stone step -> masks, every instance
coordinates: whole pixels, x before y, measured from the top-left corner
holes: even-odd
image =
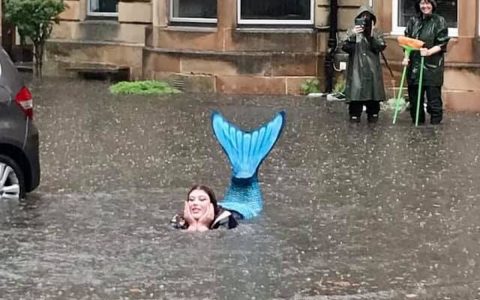
[[[18,71],[22,72],[26,72],[31,73],[33,72],[33,62],[16,62],[14,63]]]
[[[121,66],[105,64],[93,63],[77,63],[65,68],[66,71],[75,72],[82,77],[88,79],[108,80],[113,82],[122,81],[126,81],[130,80],[130,67],[126,66]]]

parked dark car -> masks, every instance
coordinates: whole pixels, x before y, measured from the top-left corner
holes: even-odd
[[[26,193],[32,191],[39,185],[40,179],[39,148],[39,136],[38,131],[33,122],[33,100],[31,94],[10,58],[3,48],[0,47],[0,201],[6,199],[19,199],[25,197]]]

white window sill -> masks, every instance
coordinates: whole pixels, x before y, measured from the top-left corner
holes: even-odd
[[[405,27],[396,27],[398,28],[394,28],[390,33],[392,35],[404,35]],[[458,37],[458,28],[449,28],[449,36],[452,37]]]

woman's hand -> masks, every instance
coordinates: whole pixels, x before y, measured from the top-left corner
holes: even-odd
[[[363,26],[355,25],[352,30],[354,33],[359,34],[363,32],[364,32],[364,28]]]
[[[195,219],[191,214],[188,202],[185,202],[184,213],[184,218],[188,225],[187,231],[206,231],[210,229],[210,225],[211,225],[214,219],[214,208],[213,204],[210,203],[207,210],[204,215],[199,218],[201,219],[195,220]]]
[[[197,222],[193,217],[191,214],[189,206],[187,200],[185,203],[183,216],[188,225],[187,231],[196,231],[197,229]]]
[[[430,56],[432,54],[430,50],[431,49],[424,48],[420,48],[420,52],[421,56],[425,56],[423,57]]]
[[[215,215],[213,203],[210,203],[206,212],[203,216],[202,215],[198,221],[197,231],[205,231],[209,230],[211,225],[214,220]]]
[[[433,55],[442,51],[442,48],[440,46],[436,45],[429,49],[425,48],[421,48],[420,51],[421,56],[429,56]]]
[[[410,59],[405,57],[402,61],[402,65],[405,66],[407,66],[408,65],[410,60],[408,60]]]

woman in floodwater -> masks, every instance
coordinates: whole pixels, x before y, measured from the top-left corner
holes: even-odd
[[[263,199],[258,178],[258,169],[277,141],[285,124],[285,112],[278,112],[273,119],[262,126],[250,132],[246,132],[227,121],[220,113],[214,112],[211,117],[212,127],[214,135],[229,159],[232,172],[230,184],[225,193],[224,198],[219,205],[212,190],[206,186],[200,185],[193,186],[188,193],[187,200],[184,205],[184,211],[182,215],[177,215],[170,221],[174,228],[185,229],[189,231],[205,231],[210,229],[225,228],[229,229],[237,226],[237,219],[251,219],[259,215],[263,208]]]
[[[224,209],[216,203],[217,201],[213,190],[206,186],[202,185],[195,185],[188,191],[186,202],[185,200],[183,215],[176,214],[171,221],[172,226],[177,229],[183,229],[189,231],[206,231],[212,229],[224,228],[227,229],[235,228],[238,224],[232,212]]]

